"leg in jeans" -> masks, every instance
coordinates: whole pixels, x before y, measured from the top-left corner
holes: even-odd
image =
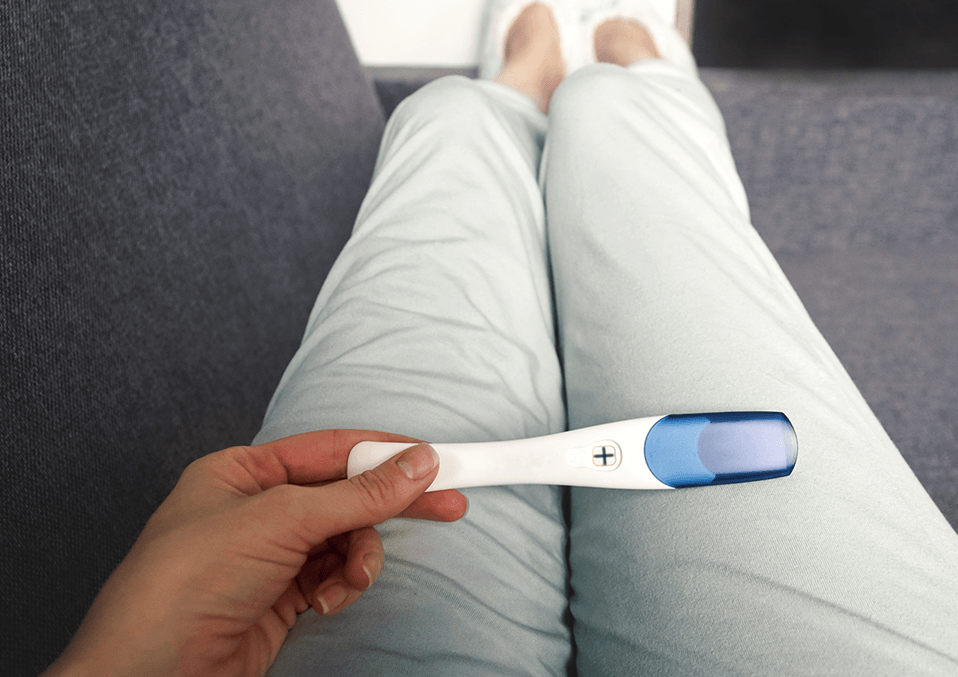
[[[351,237],[319,295],[301,347],[278,387],[257,442],[326,427],[387,430],[437,442],[498,440],[546,434],[565,429],[546,252],[543,207],[536,177],[547,120],[528,98],[499,84],[454,77],[435,81],[402,103],[387,126],[374,178]],[[329,619],[309,611],[299,617],[270,675],[549,675],[563,672],[571,654],[566,595],[565,530],[558,487],[491,487],[465,491],[471,503],[466,518],[448,525],[394,518],[381,526],[387,563],[378,581],[358,603]]]
[[[580,675],[958,675],[958,538],[917,481],[802,306],[796,294],[752,226],[717,107],[695,74],[654,58],[627,68],[601,63],[573,74],[558,88],[550,107],[550,129],[540,176],[545,193],[570,428],[657,414],[749,410],[784,411],[793,421],[799,440],[798,462],[790,477],[761,482],[659,492],[572,489],[570,548],[574,632]]]

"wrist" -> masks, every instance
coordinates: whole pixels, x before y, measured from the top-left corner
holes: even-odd
[[[139,677],[149,677],[162,674],[173,674],[172,670],[168,672],[154,670],[158,662],[149,659],[142,655],[137,658],[122,654],[116,647],[104,646],[88,651],[83,651],[71,644],[63,654],[42,673],[39,677],[128,677],[132,675]]]
[[[70,643],[58,659],[51,664],[41,677],[148,677],[174,674],[173,665],[176,653],[170,649],[171,639],[153,624],[145,625],[135,610],[139,607],[127,608],[115,608],[102,603],[111,595],[109,582],[97,599]]]
[[[69,648],[47,668],[39,677],[91,677],[96,674],[90,665],[85,663],[72,655],[70,648]]]
[[[137,550],[136,545],[104,584],[71,641],[61,655],[40,677],[157,677],[174,674],[177,656],[175,630],[177,626],[168,596],[164,599],[161,591],[172,586],[161,584],[157,586],[144,585],[134,574],[138,563]]]

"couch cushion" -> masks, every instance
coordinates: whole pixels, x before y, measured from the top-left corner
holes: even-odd
[[[60,2],[15,0],[5,4],[0,21],[0,114],[4,151],[0,156],[2,295],[0,438],[2,469],[3,664],[10,674],[35,674],[62,650],[98,589],[187,464],[200,455],[253,438],[274,388],[300,339],[311,304],[349,231],[370,178],[384,121],[377,100],[355,57],[333,0],[203,0]]]
[[[862,246],[839,251],[818,251],[795,254],[780,254],[777,258],[812,316],[891,438],[953,528],[958,529],[958,340],[958,245],[930,245]]]
[[[958,194],[955,182],[958,165],[958,71],[742,71],[703,69],[702,75],[725,116],[732,150],[752,209],[753,222],[774,253],[843,249],[857,245],[958,242]]]
[[[725,116],[731,147],[751,206],[753,223],[776,255],[811,314],[890,435],[952,526],[958,529],[958,346],[954,339],[958,325],[958,237],[958,71],[744,71],[705,69],[701,73]]]

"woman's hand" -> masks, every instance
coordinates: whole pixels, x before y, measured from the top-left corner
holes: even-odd
[[[333,614],[356,601],[376,579],[385,561],[382,544],[373,526],[395,515],[452,522],[465,514],[466,499],[456,490],[423,494],[438,472],[438,459],[429,445],[415,446],[374,469],[345,481],[346,458],[352,446],[362,440],[417,442],[400,436],[363,431],[334,430],[300,435],[257,446],[230,448],[198,459],[186,469],[172,492],[154,513],[130,552],[105,584],[65,653],[51,666],[46,675],[176,675],[212,677],[265,674],[298,614],[312,606],[318,613]]]

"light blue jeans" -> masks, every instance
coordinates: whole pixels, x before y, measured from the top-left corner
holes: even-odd
[[[270,675],[329,675],[590,675],[958,675],[958,538],[923,489],[816,328],[751,222],[718,109],[696,75],[654,59],[625,69],[601,63],[575,72],[557,89],[547,118],[520,94],[495,83],[452,77],[433,82],[402,103],[387,126],[372,184],[350,239],[321,290],[300,348],[277,389],[257,442],[328,427],[388,430],[436,442],[484,441],[528,437],[622,419],[671,413],[753,410],[784,411],[797,429],[800,456],[792,476],[768,481],[661,492],[513,486],[467,490],[469,515],[454,524],[395,519],[381,526],[388,564],[364,599],[333,618],[302,613]]]

